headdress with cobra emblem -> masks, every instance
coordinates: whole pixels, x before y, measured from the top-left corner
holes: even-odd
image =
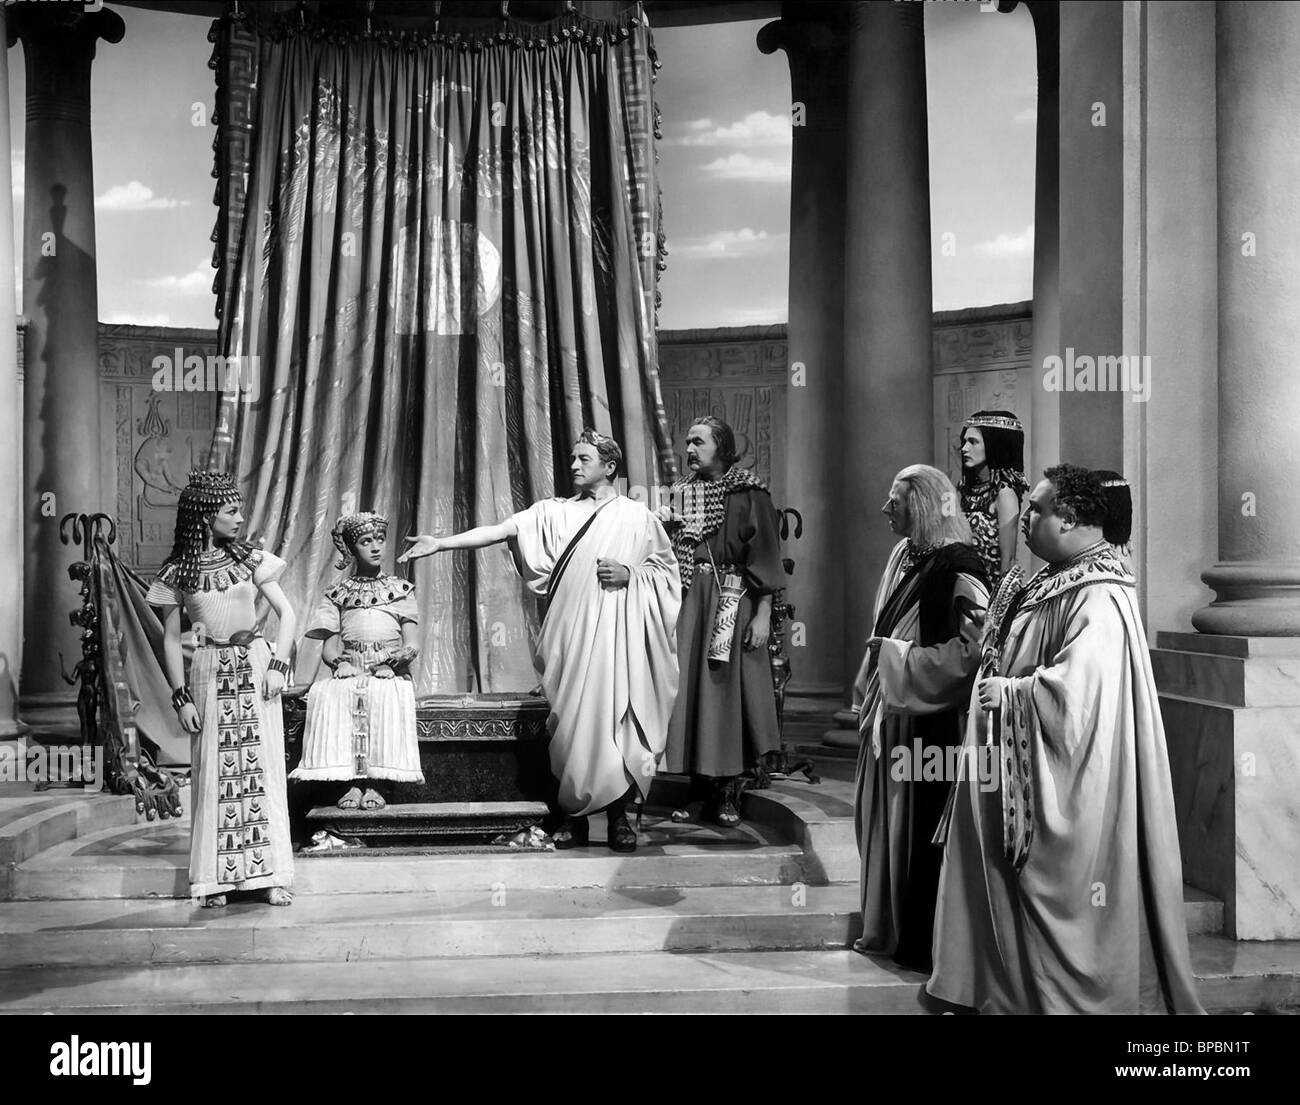
[[[245,540],[233,539],[220,542],[221,557],[217,563],[204,556],[211,531],[211,517],[228,504],[240,501],[242,497],[234,477],[230,473],[196,470],[189,474],[188,481],[179,498],[173,547],[171,553],[160,569],[158,578],[180,590],[190,592],[213,585],[222,586],[249,574],[244,562],[259,551]],[[213,570],[218,567],[226,571],[214,577]]]

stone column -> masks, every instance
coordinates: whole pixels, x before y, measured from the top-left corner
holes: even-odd
[[[88,13],[72,6],[29,3],[10,8],[9,38],[23,40],[27,87],[23,311],[29,321],[25,336],[23,517],[24,521],[24,595],[22,695],[63,699],[72,693],[60,677],[59,652],[70,669],[80,655],[79,636],[66,614],[77,606],[76,589],[67,576],[67,565],[77,558],[79,551],[59,543],[58,518],[69,511],[92,512],[112,506],[101,502],[94,198],[90,120],[90,74],[97,41],[120,42],[125,30],[121,17],[106,9]]]
[[[22,579],[21,443],[23,438],[21,389],[18,376],[14,273],[14,255],[8,49],[0,53],[0,574],[6,582],[0,589],[0,740],[22,732],[17,716],[18,679],[21,668],[22,606],[18,581]],[[0,6],[0,41],[8,45],[8,6]]]
[[[930,458],[933,433],[932,298],[927,109],[922,3],[867,0],[850,8],[845,295],[845,359],[842,439],[825,445],[843,466],[843,542],[839,549],[846,563],[844,672],[856,673],[871,626],[874,593],[888,555],[896,540],[879,511],[898,469]]]
[[[1034,377],[1027,428],[1027,475],[1032,487],[1046,467],[1056,464],[1060,458],[1060,394],[1042,387],[1045,358],[1061,355],[1060,282],[1060,120],[1060,87],[1059,4],[1032,0],[1026,6],[1034,22],[1037,63],[1037,119],[1036,123],[1033,288],[1033,321],[1031,361]]]
[[[1300,409],[1300,378],[1295,355],[1300,346],[1300,222],[1300,137],[1291,121],[1300,116],[1300,8],[1290,4],[1262,7],[1236,1],[1217,4],[1217,125],[1218,137],[1219,351],[1219,562],[1202,575],[1218,599],[1195,614],[1192,622],[1200,632],[1246,636],[1300,636],[1300,510],[1296,510],[1296,416]]]
[[[1059,355],[1063,358],[1067,389],[1051,397],[1060,404],[1058,459],[1089,467],[1122,469],[1124,452],[1124,405],[1130,401],[1123,391],[1073,387],[1074,383],[1098,384],[1088,373],[1087,361],[1100,368],[1100,358],[1114,358],[1129,352],[1123,348],[1123,257],[1126,225],[1124,219],[1123,5],[1101,0],[1075,0],[1058,6],[1060,30],[1059,71],[1059,255],[1065,261],[1057,266],[1059,285]]]
[[[1182,387],[1171,399],[1186,422],[1183,438],[1217,458],[1218,563],[1201,574],[1218,598],[1191,615],[1198,633],[1159,632],[1151,656],[1167,738],[1185,881],[1223,900],[1225,935],[1240,940],[1300,939],[1300,579],[1300,516],[1295,509],[1295,414],[1300,408],[1300,378],[1294,361],[1300,330],[1294,307],[1300,298],[1300,141],[1293,124],[1300,107],[1300,13],[1290,4],[1273,8],[1223,1],[1208,11],[1199,5],[1146,5],[1149,38],[1141,58],[1149,124],[1165,128],[1146,163],[1147,187],[1159,197],[1162,174],[1179,181],[1177,212],[1162,212],[1149,224],[1153,255],[1165,236],[1174,238],[1162,274],[1152,262],[1145,283],[1148,306],[1160,306],[1159,291],[1190,271],[1165,311],[1147,310],[1147,341],[1194,344],[1190,357],[1174,356]],[[1197,534],[1196,498],[1206,482],[1199,458],[1181,466],[1165,441],[1149,451],[1179,472],[1163,479],[1184,496],[1164,520]],[[1213,407],[1196,388],[1199,349],[1214,344],[1213,320],[1185,323],[1179,314],[1208,304],[1217,307],[1217,438],[1195,414]],[[1156,85],[1163,73],[1203,72],[1212,52],[1218,79],[1207,103],[1200,90]],[[1190,252],[1200,240],[1217,253],[1217,282],[1205,288]],[[1160,477],[1148,477],[1148,534],[1161,532],[1153,514],[1161,497]],[[1152,548],[1152,569],[1179,574],[1179,557],[1161,560]],[[1216,194],[1217,217],[1204,232],[1205,190]],[[1216,134],[1216,149],[1200,154],[1205,133]],[[1167,385],[1156,375],[1157,401]],[[1177,157],[1177,173],[1163,166]]]
[[[793,672],[786,699],[787,712],[831,713],[839,707],[843,694],[845,541],[841,505],[842,460],[836,443],[844,436],[841,416],[843,355],[846,64],[847,54],[842,13],[830,5],[829,12],[786,2],[781,19],[762,28],[756,42],[764,54],[784,49],[790,66],[793,132],[790,223],[788,334],[790,385],[787,394],[786,501],[802,513],[803,536],[787,548],[796,565],[788,590],[796,612],[785,641]]]

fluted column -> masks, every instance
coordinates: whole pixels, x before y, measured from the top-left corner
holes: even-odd
[[[842,10],[833,5],[785,3],[782,18],[761,28],[757,44],[763,53],[784,50],[790,66],[793,113],[789,265],[787,433],[786,500],[802,513],[803,536],[789,547],[796,564],[788,589],[796,613],[786,643],[792,666],[787,711],[833,712],[843,694],[845,537],[841,505],[842,459],[833,443],[842,440],[843,309],[844,305],[846,42]]]
[[[850,8],[845,295],[845,360],[842,437],[840,442],[809,443],[841,454],[844,474],[842,505],[846,539],[841,551],[846,563],[844,672],[855,673],[871,626],[872,601],[881,572],[895,540],[879,510],[896,472],[907,465],[930,460],[933,439],[932,298],[927,108],[922,3],[868,0]]]
[[[1218,598],[1192,617],[1200,632],[1255,636],[1300,636],[1300,510],[1296,509],[1296,416],[1300,409],[1300,312],[1300,138],[1293,121],[1300,117],[1300,6],[1219,2],[1216,13],[1218,175],[1219,306],[1219,562],[1202,575]]]
[[[78,633],[68,622],[67,611],[76,606],[76,592],[65,571],[78,552],[59,543],[58,518],[69,511],[93,512],[112,505],[101,503],[94,197],[90,119],[90,72],[98,39],[119,42],[125,32],[122,18],[107,9],[88,13],[74,5],[15,4],[9,11],[9,36],[23,41],[27,88],[23,310],[29,321],[25,336],[23,417],[24,621],[22,695],[68,695],[59,670],[60,651],[69,667],[80,657]]]
[[[8,49],[0,53],[0,576],[6,582],[0,586],[0,739],[16,735],[22,729],[17,718],[18,679],[21,666],[22,603],[18,581],[22,579],[21,443],[23,438],[21,389],[18,378],[14,272],[14,255]],[[0,6],[0,43],[8,44],[8,6]]]

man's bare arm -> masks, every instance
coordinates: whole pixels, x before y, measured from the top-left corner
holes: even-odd
[[[423,534],[404,539],[411,545],[398,559],[399,564],[443,551],[482,548],[508,540],[518,535],[518,528],[512,518],[493,525],[482,526],[457,534],[444,537]]]

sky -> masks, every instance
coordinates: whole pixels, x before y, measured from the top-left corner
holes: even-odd
[[[791,131],[789,74],[785,54],[761,55],[754,42],[762,21],[655,30],[661,66],[655,95],[663,117],[660,171],[669,258],[662,280],[661,330],[786,322]],[[103,322],[214,328],[210,234],[214,225],[211,109],[214,95],[207,18],[114,6],[127,25],[119,45],[100,44],[92,71],[92,127],[96,201],[99,315]],[[1031,296],[1035,74],[1032,24],[1022,5],[1008,15],[983,12],[978,4],[925,3],[935,310],[1026,300]],[[8,52],[17,240],[21,241],[25,79],[21,44]]]

